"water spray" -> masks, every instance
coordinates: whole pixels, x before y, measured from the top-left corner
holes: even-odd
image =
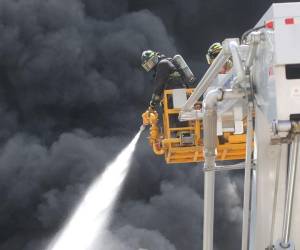
[[[88,190],[71,217],[62,230],[49,246],[46,250],[90,250],[95,240],[100,238],[100,246],[101,244],[101,234],[103,236],[111,220],[112,212],[127,175],[136,144],[139,138],[141,133],[145,128],[145,126],[141,125],[140,130],[127,147],[123,149],[113,162],[107,166],[106,170],[97,178]]]

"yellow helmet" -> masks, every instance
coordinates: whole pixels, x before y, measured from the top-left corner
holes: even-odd
[[[217,42],[215,43],[214,43],[210,46],[206,55],[206,57],[208,64],[211,64],[213,61],[215,59],[222,49],[222,47],[221,43]]]

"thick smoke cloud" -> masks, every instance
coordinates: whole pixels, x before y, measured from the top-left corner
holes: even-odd
[[[152,90],[149,76],[142,71],[140,65],[141,50],[151,48],[169,55],[181,52],[199,78],[206,67],[204,55],[207,47],[211,42],[231,36],[238,36],[246,29],[252,27],[271,2],[252,1],[246,4],[236,0],[207,2],[192,0],[187,1],[91,0],[0,0],[0,117],[0,192],[1,196],[0,217],[0,250],[42,250],[60,228],[90,183],[105,167],[130,139],[139,127],[140,114],[147,106]],[[172,250],[199,249],[202,239],[203,176],[199,166],[180,166],[166,167],[162,159],[153,155],[146,142],[146,135],[143,135],[133,162],[130,174],[119,202],[104,250],[135,250],[139,248]],[[239,249],[241,227],[242,173],[234,174],[221,174],[217,176],[216,209],[216,227],[215,234],[217,249]]]
[[[177,249],[198,249],[202,245],[203,203],[203,177],[198,165],[193,167],[189,166],[179,168],[175,167],[168,171],[156,166],[154,171],[151,164],[145,163],[141,165],[133,165],[133,168],[148,168],[146,171],[148,179],[144,186],[138,186],[132,176],[138,176],[134,173],[129,177],[130,186],[134,187],[138,187],[144,198],[140,197],[122,202],[112,227],[117,227],[129,224],[139,228],[145,228],[149,230],[159,230],[170,242],[174,243]],[[240,249],[240,239],[242,212],[241,208],[242,202],[242,197],[239,189],[243,186],[228,174],[217,174],[216,197],[216,227],[215,231],[216,247],[219,249]],[[147,178],[140,174],[143,179],[139,182],[144,182]],[[143,154],[136,153],[142,158],[144,158]],[[153,187],[149,196],[149,187]],[[160,172],[160,177],[157,176],[157,172]],[[238,174],[240,179],[242,174]],[[136,169],[131,170],[135,173]],[[227,231],[230,227],[230,232]]]
[[[9,1],[1,0],[0,5],[1,10],[0,17],[1,24],[0,29],[2,36],[0,43],[1,79],[2,83],[1,99],[5,110],[15,111],[19,129],[43,135],[48,133],[51,140],[53,131],[59,133],[67,129],[78,127],[94,131],[101,134],[111,133],[111,126],[118,128],[123,127],[123,131],[135,125],[121,120],[129,117],[128,121],[136,121],[138,117],[135,107],[146,105],[146,100],[149,96],[152,88],[144,78],[144,74],[140,69],[139,60],[141,52],[144,48],[154,47],[167,53],[174,53],[175,49],[161,20],[148,11],[135,12],[120,16],[108,21],[96,19],[86,14],[92,6],[78,0],[74,1],[40,1],[36,0],[24,1]],[[118,3],[107,5],[105,0],[104,9],[118,8]]]
[[[134,132],[131,128],[138,128],[139,114],[147,104],[152,88],[140,68],[140,55],[142,50],[151,47],[174,54],[175,48],[161,20],[150,12],[146,10],[128,13],[125,7],[120,8],[119,2],[112,3],[91,1],[60,1],[56,0],[44,1],[33,0],[27,1],[12,1],[0,0],[0,29],[1,33],[0,50],[1,79],[0,94],[0,111],[2,119],[0,126],[1,145],[0,164],[0,190],[3,201],[0,211],[0,223],[1,227],[0,250],[28,249],[42,249],[58,230],[93,178],[101,172],[106,165],[126,143]],[[160,235],[152,232],[152,238]],[[100,9],[107,14],[102,15]]]
[[[24,135],[17,135],[13,137],[3,146],[0,158],[1,173],[0,180],[0,184],[1,196],[4,202],[0,209],[0,224],[5,226],[5,230],[1,231],[2,243],[0,249],[22,249],[22,245],[32,244],[30,240],[43,235],[42,230],[50,230],[57,227],[66,217],[70,212],[91,181],[105,166],[104,162],[110,161],[116,152],[112,147],[103,147],[103,145],[110,145],[118,143],[124,144],[123,139],[114,137],[106,138],[95,138],[82,131],[62,134],[56,142],[49,148],[41,144],[38,139],[29,137]],[[14,247],[9,245],[10,240],[16,245],[15,238],[18,238],[20,243]]]
[[[176,186],[170,183],[162,183],[161,188],[161,194],[156,195],[146,202],[130,202],[123,206],[120,217],[128,223],[132,224],[140,228],[147,228],[160,231],[172,242],[176,242],[177,249],[184,249],[188,248],[195,249],[201,245],[201,237],[197,237],[202,234],[202,200],[196,192],[190,188],[185,186]]]
[[[262,1],[257,0],[247,1],[232,0],[226,1],[217,0],[205,1],[191,0],[187,1],[177,0],[162,1],[156,0],[146,0],[142,1],[136,0],[131,0],[129,7],[132,10],[138,10],[144,8],[150,9],[154,13],[162,19],[168,30],[175,38],[175,43],[182,53],[195,60],[205,61],[204,57],[208,47],[212,43],[216,41],[221,41],[225,38],[234,37],[240,37],[242,33],[255,25],[259,19],[270,6],[272,3],[281,2],[290,2],[285,0],[279,1],[266,0]]]
[[[104,235],[104,239],[101,246],[106,249],[113,250],[126,250],[137,249],[141,250],[146,249],[169,250],[175,250],[175,247],[167,240],[161,235],[159,231],[154,231],[138,228],[131,226],[127,225],[117,229],[113,233],[109,232]],[[99,245],[96,241],[92,249],[95,250],[99,249]]]

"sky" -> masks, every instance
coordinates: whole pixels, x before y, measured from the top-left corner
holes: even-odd
[[[91,182],[124,147],[138,130],[141,122],[140,114],[147,108],[153,88],[150,74],[144,73],[139,63],[141,52],[146,49],[157,50],[169,56],[179,53],[183,56],[199,79],[206,69],[205,53],[211,43],[230,37],[240,37],[244,31],[254,26],[270,5],[271,1],[209,0],[63,0],[0,0],[0,200],[0,250],[42,250],[61,227]],[[167,166],[162,158],[154,156],[147,142],[145,131],[138,144],[129,175],[114,214],[109,235],[104,250],[136,250],[141,247],[150,250],[200,250],[202,245],[203,199],[203,175],[198,164]],[[241,234],[243,172],[216,174],[215,249],[240,250]]]

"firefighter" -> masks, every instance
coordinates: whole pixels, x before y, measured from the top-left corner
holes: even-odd
[[[164,89],[169,89],[182,88],[186,87],[183,72],[178,69],[173,58],[168,58],[164,55],[151,50],[147,50],[142,53],[141,59],[142,63],[142,67],[148,72],[153,71],[154,73],[154,82],[155,88],[151,99],[149,108],[154,109],[160,102],[162,98]]]
[[[226,112],[227,116],[232,116],[235,122],[234,128],[235,132],[239,131],[243,131],[243,121],[242,121],[244,117],[242,119],[234,117],[241,117],[243,114],[240,113],[240,109],[236,108],[236,107],[229,103],[232,107],[227,111]],[[222,46],[221,43],[217,42],[212,44],[209,48],[206,56],[208,64],[212,64],[214,60],[222,50]],[[219,76],[226,76],[223,74],[226,74],[232,69],[233,65],[232,59],[230,57],[226,62],[222,68],[219,73]],[[218,117],[218,131],[223,131],[223,126],[222,115]],[[218,135],[219,143],[219,144],[223,144],[229,141],[223,136],[225,135],[221,134],[223,135]],[[228,80],[223,83],[223,87],[226,88],[231,88],[230,85],[233,78],[233,75],[230,79],[229,77]],[[210,88],[209,87],[207,91],[214,88],[219,87],[220,77],[216,82],[212,84]],[[222,107],[226,107],[226,100],[223,104]],[[241,134],[240,132],[237,134]],[[242,105],[241,103],[239,106]]]
[[[222,47],[221,43],[217,42],[215,43],[214,43],[210,46],[206,55],[206,58],[209,65],[211,64],[218,55],[222,49]],[[221,74],[225,74],[229,71],[230,71],[233,65],[231,59],[228,59],[219,73]]]

